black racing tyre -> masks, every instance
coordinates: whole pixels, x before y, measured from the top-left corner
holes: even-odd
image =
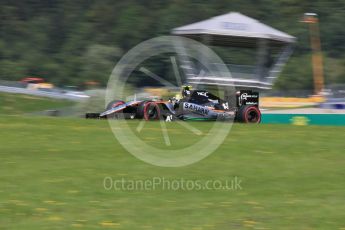
[[[260,123],[261,121],[261,113],[257,106],[245,105],[243,106],[241,106],[237,112],[236,116],[236,120],[240,122],[247,123]]]
[[[125,102],[120,100],[114,100],[109,103],[108,104],[106,107],[106,110],[108,110],[112,108],[120,105],[125,104]]]
[[[158,104],[154,102],[146,102],[144,106],[144,110],[143,112],[144,118],[146,121],[153,120],[159,120],[161,116],[161,113],[160,108]]]

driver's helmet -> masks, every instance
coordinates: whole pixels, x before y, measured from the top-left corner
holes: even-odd
[[[191,92],[192,86],[188,85],[184,86],[182,86],[182,97],[186,97],[190,96]]]

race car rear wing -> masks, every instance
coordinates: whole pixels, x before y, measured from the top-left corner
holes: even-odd
[[[250,105],[254,106],[259,107],[259,94],[258,92],[254,92],[251,90],[242,90],[236,93],[236,106],[239,107],[246,105]]]

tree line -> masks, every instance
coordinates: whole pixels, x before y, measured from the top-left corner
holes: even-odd
[[[171,29],[180,26],[206,19],[232,11],[236,11],[259,20],[264,23],[297,37],[298,41],[292,56],[280,75],[275,85],[276,89],[309,89],[313,87],[312,80],[311,53],[308,26],[300,21],[305,12],[313,12],[319,14],[321,37],[325,66],[326,84],[345,83],[345,31],[344,26],[345,2],[341,0],[311,0],[215,0],[211,1],[181,0],[130,0],[124,1],[102,0],[21,0],[17,1],[9,0],[0,0],[0,79],[11,80],[18,80],[26,76],[40,76],[58,85],[72,85],[81,86],[88,81],[98,81],[101,85],[105,85],[114,66],[124,53],[137,44],[145,40],[161,35],[168,35]],[[163,69],[157,66],[158,73]]]

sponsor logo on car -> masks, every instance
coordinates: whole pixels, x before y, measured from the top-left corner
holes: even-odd
[[[201,106],[195,105],[197,104],[188,103],[184,103],[184,108],[203,115],[208,115],[209,111],[207,108]]]
[[[243,100],[247,100],[247,98],[258,98],[258,95],[252,94],[254,95],[246,94],[248,93],[243,93],[240,98]]]
[[[196,93],[200,96],[203,96],[208,97],[207,93],[209,92],[198,92]]]
[[[244,105],[242,104],[252,105],[256,105],[258,104],[257,99],[258,101],[258,94],[252,94],[244,93],[240,95],[239,102],[239,106]],[[244,102],[246,103],[243,103]]]

